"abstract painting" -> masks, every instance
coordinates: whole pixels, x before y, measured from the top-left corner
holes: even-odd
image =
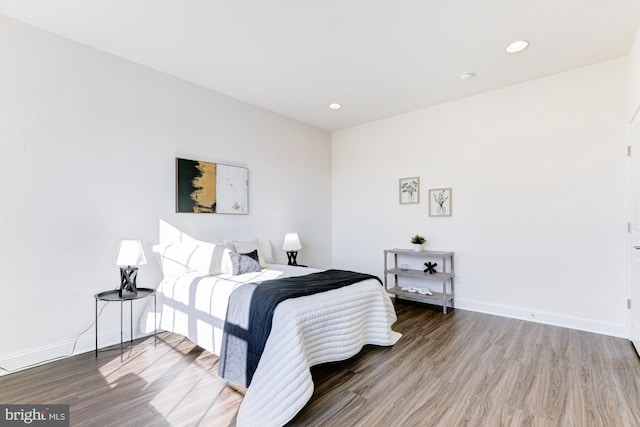
[[[452,188],[440,188],[436,189],[429,189],[429,216],[451,216],[452,204]]]
[[[214,213],[237,214],[248,214],[248,169],[246,168],[203,161],[176,158],[176,213]]]

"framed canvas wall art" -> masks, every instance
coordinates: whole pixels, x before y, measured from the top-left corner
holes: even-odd
[[[436,189],[429,189],[429,216],[451,216],[452,212],[452,188],[440,188]]]
[[[419,192],[419,177],[412,177],[408,178],[401,178],[399,181],[399,200],[400,204],[412,204],[419,203],[420,199]]]
[[[248,214],[248,168],[195,160],[176,158],[176,213],[209,213],[232,214]]]

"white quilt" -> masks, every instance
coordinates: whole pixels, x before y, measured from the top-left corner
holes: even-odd
[[[392,346],[402,335],[390,329],[396,318],[395,311],[388,295],[376,280],[367,280],[349,286],[308,296],[286,300],[278,305],[274,312],[272,329],[256,372],[241,404],[237,418],[237,426],[282,426],[296,415],[312,397],[313,387],[310,367],[322,363],[347,359],[358,353],[365,344]],[[188,273],[163,280],[158,290],[159,327],[185,336],[206,350],[219,356],[228,298],[233,289],[246,283],[306,274],[319,270],[284,266],[271,266],[268,270],[236,276],[206,276],[199,273]],[[147,333],[153,330],[153,306],[149,305],[143,320]]]

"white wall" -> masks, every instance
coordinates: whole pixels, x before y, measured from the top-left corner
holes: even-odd
[[[640,40],[640,26],[636,34],[635,39],[629,54],[630,72],[630,108],[631,112],[629,116],[630,121],[634,113],[640,114]]]
[[[625,128],[628,97],[628,65],[626,57],[492,92],[339,131],[333,134],[333,267],[350,268],[383,275],[383,248],[409,247],[409,236],[423,233],[429,241],[427,249],[456,251],[457,307],[531,319],[617,335],[626,335],[626,285],[625,278],[626,186]],[[453,217],[429,217],[427,207],[428,188],[453,187]],[[398,205],[398,178],[420,176],[421,204]]]
[[[149,247],[158,241],[160,220],[197,238],[228,237],[249,238],[258,236],[270,239],[280,262],[286,263],[286,256],[280,249],[285,232],[298,231],[303,244],[299,262],[327,268],[331,262],[330,247],[331,219],[330,134],[314,128],[19,23],[0,16],[0,208],[0,336],[0,365],[8,369],[70,353],[73,340],[94,321],[94,293],[118,287],[119,273],[115,261],[117,243],[122,239],[142,239],[150,263],[140,268],[139,285],[157,286],[160,276]],[[249,167],[250,179],[249,216],[175,214],[175,156]],[[116,305],[106,309],[99,323],[103,343],[113,342],[119,331],[119,313]],[[81,337],[76,353],[93,349],[93,328]]]

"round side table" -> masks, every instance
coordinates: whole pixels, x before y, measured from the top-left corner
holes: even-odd
[[[115,302],[120,302],[120,338],[121,360],[123,360],[123,306],[125,301],[130,301],[130,342],[133,343],[133,301],[151,296],[153,296],[154,302],[154,345],[157,345],[156,290],[149,288],[137,288],[137,294],[135,295],[120,296],[118,289],[101,292],[94,295],[95,301],[95,356],[98,357],[98,301]]]

